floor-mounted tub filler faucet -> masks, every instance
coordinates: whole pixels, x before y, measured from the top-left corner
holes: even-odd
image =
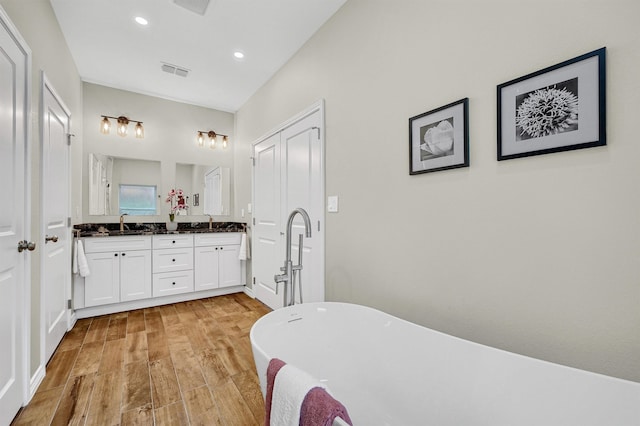
[[[296,208],[290,214],[287,221],[286,242],[286,256],[284,266],[279,269],[284,273],[273,277],[276,283],[276,295],[278,292],[278,284],[283,282],[284,288],[284,306],[290,306],[295,304],[295,291],[296,275],[300,293],[300,303],[303,303],[302,296],[301,271],[303,267],[302,265],[303,245],[303,235],[299,233],[298,258],[298,265],[293,265],[291,258],[291,237],[293,220],[296,214],[300,214],[303,219],[305,227],[305,234],[307,238],[311,238],[311,225],[309,216],[305,210],[301,208]],[[289,287],[291,290],[290,298],[288,291]]]

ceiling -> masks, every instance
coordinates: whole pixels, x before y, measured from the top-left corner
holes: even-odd
[[[299,49],[347,0],[209,0],[205,13],[201,15],[176,4],[180,3],[195,6],[199,3],[206,5],[207,0],[50,0],[67,43],[83,81],[234,113],[294,55]],[[163,62],[188,71],[188,75],[184,77],[162,71]],[[148,25],[142,26],[134,21],[139,16],[148,20]],[[244,59],[236,59],[233,54],[237,51],[244,53]]]

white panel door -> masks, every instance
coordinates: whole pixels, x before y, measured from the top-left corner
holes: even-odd
[[[252,246],[253,274],[255,278],[254,290],[257,298],[275,310],[284,304],[283,284],[279,285],[277,295],[274,275],[282,273],[280,269],[284,264],[286,249],[286,227],[289,214],[296,208],[304,208],[310,216],[312,228],[312,238],[304,238],[302,281],[303,302],[324,301],[324,177],[322,132],[323,112],[320,106],[311,109],[282,126],[281,131],[254,145],[254,179],[253,183],[254,219]],[[292,226],[292,260],[294,265],[298,264],[298,235],[305,234],[302,218],[297,214]],[[296,303],[300,302],[300,289],[296,287]]]
[[[290,212],[296,208],[302,208],[309,214],[312,228],[311,238],[303,238],[302,272],[301,277],[303,302],[324,301],[324,253],[321,226],[324,217],[323,204],[324,197],[322,181],[322,148],[320,138],[320,112],[317,111],[311,115],[282,130],[281,141],[284,156],[283,168],[283,183],[281,220],[283,232]],[[304,223],[300,215],[296,215],[293,223],[291,237],[292,244],[291,257],[294,265],[299,264],[299,234],[305,235]],[[295,304],[300,302],[300,288],[296,284],[295,295]],[[283,265],[285,254],[283,250],[281,257]],[[286,242],[283,236],[283,247]]]
[[[70,113],[52,87],[43,73],[42,78],[42,154],[42,203],[43,233],[45,237],[41,246],[43,259],[41,277],[42,312],[44,347],[44,365],[50,359],[69,326],[69,315],[67,302],[71,297],[71,275],[69,266],[71,262],[71,235],[69,219],[70,215]]]
[[[280,194],[281,190],[280,175],[280,134],[278,133],[260,142],[254,146],[253,209],[254,224],[252,238],[252,269],[255,280],[254,285],[255,296],[274,310],[283,306],[282,292],[276,292],[275,275],[280,273],[279,268],[282,264],[280,252],[284,249],[281,243],[281,217]]]
[[[26,280],[29,250],[18,251],[18,242],[24,240],[29,220],[29,212],[25,205],[30,195],[25,184],[25,150],[27,146],[27,127],[29,123],[28,87],[30,79],[30,54],[1,7],[0,10],[0,181],[3,185],[3,201],[0,205],[0,385],[0,424],[9,425],[25,399],[25,394],[27,371],[26,354],[27,328],[26,323],[30,305],[26,301],[29,284]]]

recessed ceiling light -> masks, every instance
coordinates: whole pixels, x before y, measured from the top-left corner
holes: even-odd
[[[142,17],[136,17],[135,20],[138,24],[145,26],[148,24],[148,20]]]
[[[239,51],[235,51],[234,54],[233,54],[236,59],[243,59],[245,55],[244,54],[243,52]]]

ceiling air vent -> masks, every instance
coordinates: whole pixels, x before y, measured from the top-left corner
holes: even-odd
[[[174,0],[175,4],[200,15],[204,15],[208,7],[210,0]]]
[[[162,71],[172,74],[174,74],[183,77],[187,77],[188,74],[190,70],[180,67],[179,66],[167,63],[161,63],[161,67]]]

